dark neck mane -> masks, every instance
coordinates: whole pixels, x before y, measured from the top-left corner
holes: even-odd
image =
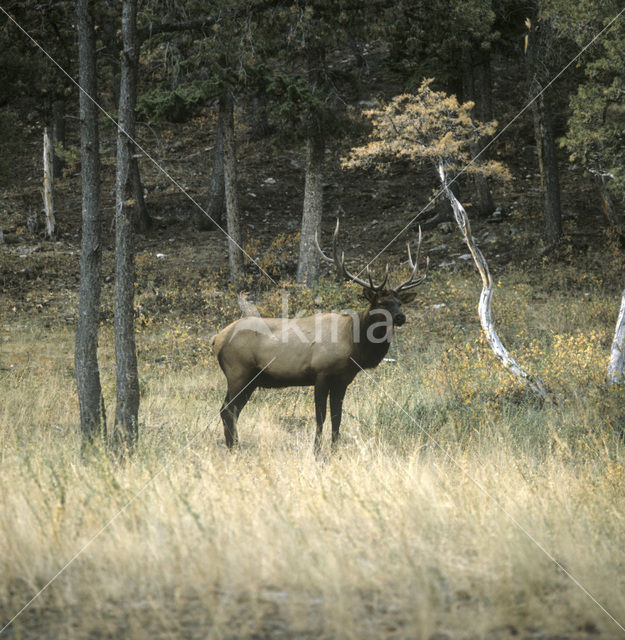
[[[380,363],[387,353],[390,346],[393,330],[392,326],[388,329],[388,324],[384,322],[385,318],[382,314],[371,313],[372,309],[371,307],[361,313],[353,320],[359,322],[359,330],[356,334],[360,340],[354,343],[353,358],[362,368],[374,368]],[[370,336],[374,341],[370,342]]]

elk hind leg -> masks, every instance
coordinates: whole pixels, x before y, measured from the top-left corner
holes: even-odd
[[[238,417],[241,411],[250,398],[256,387],[247,380],[245,384],[229,385],[227,393],[220,411],[222,420],[224,427],[224,433],[227,447],[231,449],[238,444],[238,438],[237,425]]]

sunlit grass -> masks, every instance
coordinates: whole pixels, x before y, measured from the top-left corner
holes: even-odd
[[[558,402],[542,405],[522,393],[498,366],[483,343],[474,317],[475,285],[455,277],[451,294],[441,280],[412,311],[390,354],[396,360],[356,379],[346,397],[341,445],[336,455],[312,456],[313,403],[311,390],[257,391],[240,419],[241,450],[227,454],[218,412],[225,382],[208,349],[209,332],[184,322],[148,323],[139,333],[141,388],[141,441],[136,455],[126,464],[115,463],[102,451],[81,459],[73,375],[73,338],[70,329],[45,329],[32,319],[13,326],[2,344],[0,427],[0,612],[3,625],[113,517],[113,521],[15,622],[7,637],[177,637],[428,638],[437,632],[461,638],[555,635],[578,638],[596,631],[617,638],[620,630],[560,568],[564,567],[623,625],[625,614],[625,456],[621,437],[623,392],[603,387],[610,327],[609,299],[596,295],[532,301],[532,290],[510,280],[494,299],[502,336],[512,352],[555,391]],[[102,334],[101,363],[107,406],[112,412],[115,387],[109,328]],[[557,560],[555,564],[530,536]]]

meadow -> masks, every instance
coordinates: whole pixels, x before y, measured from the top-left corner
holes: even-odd
[[[501,278],[493,306],[501,336],[515,357],[548,384],[555,400],[543,405],[519,389],[495,361],[481,337],[475,311],[479,287],[472,271],[434,275],[410,309],[386,362],[368,376],[361,374],[347,392],[340,449],[330,454],[327,423],[322,458],[313,456],[313,400],[311,390],[257,391],[239,421],[240,450],[227,453],[218,412],[226,385],[207,343],[215,327],[192,315],[142,318],[138,338],[142,398],[140,447],[130,460],[119,464],[101,448],[82,456],[73,372],[73,325],[58,322],[47,328],[36,314],[16,314],[2,326],[0,432],[0,625],[4,626],[63,566],[72,561],[0,636],[6,638],[410,638],[437,640],[461,638],[618,638],[625,632],[625,519],[624,391],[604,385],[609,346],[619,301],[613,290],[573,266],[542,270],[532,285],[522,272],[509,270]],[[103,326],[100,350],[104,391],[109,413],[114,406],[114,370],[111,322]],[[336,291],[330,285],[316,294],[331,304]],[[267,307],[278,306],[277,293],[265,296]]]

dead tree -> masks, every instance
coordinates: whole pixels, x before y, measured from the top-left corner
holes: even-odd
[[[617,320],[614,337],[612,343],[609,361],[607,371],[608,384],[621,384],[625,383],[625,379],[624,375],[625,369],[625,289],[622,295],[620,308]]]
[[[50,241],[55,236],[56,224],[54,212],[53,195],[54,172],[53,149],[47,127],[44,128],[43,145],[43,168],[44,172],[43,185],[44,185],[43,192],[46,226],[46,236]]]
[[[534,393],[544,400],[548,397],[548,393],[542,381],[522,368],[509,353],[499,338],[492,319],[491,310],[491,303],[494,290],[493,280],[486,261],[481,251],[476,245],[472,236],[469,218],[464,208],[452,192],[447,181],[442,160],[439,161],[437,168],[444,191],[452,206],[455,219],[482,279],[483,286],[478,307],[478,312],[481,325],[496,358],[500,360],[508,372],[520,382],[524,384]]]

